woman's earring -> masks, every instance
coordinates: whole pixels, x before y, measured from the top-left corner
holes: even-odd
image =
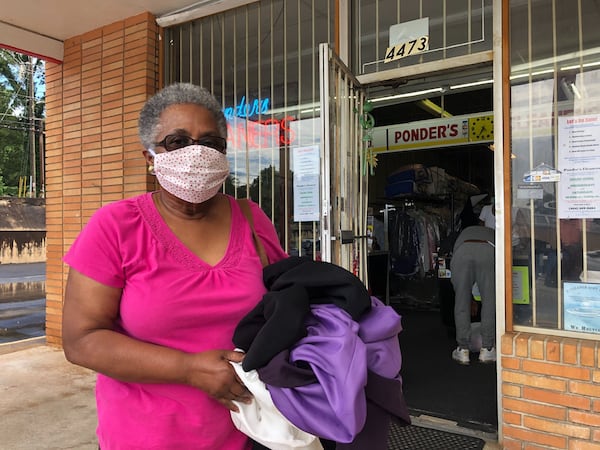
[[[151,163],[148,167],[148,173],[151,175],[155,175],[154,168],[154,167]]]

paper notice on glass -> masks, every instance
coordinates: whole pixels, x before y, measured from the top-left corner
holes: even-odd
[[[559,218],[600,218],[600,115],[581,115],[583,116],[563,117],[558,117],[558,168],[562,174],[558,189],[559,201],[557,202]]]
[[[294,222],[309,221],[316,221],[320,220],[320,209],[319,194],[320,172],[319,145],[313,145],[311,146],[292,148],[293,190],[294,206]]]
[[[563,296],[564,330],[592,333],[600,333],[600,284],[567,282],[563,283]]]
[[[530,300],[529,281],[529,270],[528,266],[512,266],[512,288],[513,304],[529,304]]]
[[[520,183],[517,187],[517,199],[543,199],[543,195],[544,191],[542,185],[537,183],[528,184]]]

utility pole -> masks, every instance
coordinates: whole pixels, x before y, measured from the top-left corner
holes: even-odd
[[[39,121],[38,134],[39,162],[40,184],[40,198],[45,198],[45,166],[44,162],[45,148],[45,142],[44,138],[45,134],[45,122],[42,120]]]
[[[28,60],[30,68],[28,75],[28,111],[29,133],[28,144],[29,142],[30,160],[30,175],[31,179],[30,184],[30,197],[36,197],[37,188],[36,185],[36,162],[35,141],[36,143],[35,134],[35,103],[34,80],[34,63],[31,55]]]

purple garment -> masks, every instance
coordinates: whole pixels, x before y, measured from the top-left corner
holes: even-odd
[[[401,317],[391,306],[387,306],[375,297],[371,297],[371,309],[360,317],[359,324],[359,337],[365,344],[367,348],[367,365],[368,369],[383,377],[390,378],[394,378],[398,376],[401,366],[401,353],[398,340],[398,335],[402,330],[401,321]]]
[[[401,317],[390,307],[386,306],[375,297],[371,297],[372,309],[361,316],[358,323],[353,321],[347,313],[333,305],[315,305],[311,307],[311,313],[306,319],[308,336],[300,340],[290,351],[289,360],[290,369],[283,372],[276,370],[274,366],[281,366],[284,352],[272,360],[273,366],[268,365],[258,371],[261,378],[267,386],[276,407],[298,428],[323,438],[345,443],[351,442],[364,427],[366,420],[366,401],[365,390],[367,379],[367,369],[382,377],[397,378],[402,364],[398,336],[401,329]],[[305,368],[298,367],[307,364],[311,367],[318,382],[293,386],[286,374],[297,380],[310,377]]]
[[[366,346],[358,337],[358,323],[354,322],[348,314],[335,305],[313,305],[311,309],[311,313],[306,319],[308,335],[299,341],[290,353],[290,363],[308,362],[319,382],[293,388],[279,388],[267,386],[275,405],[287,419],[299,428],[317,436],[341,442],[350,442],[363,427],[366,419],[366,399],[364,390],[367,381]]]

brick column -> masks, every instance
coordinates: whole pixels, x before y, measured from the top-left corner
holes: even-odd
[[[137,137],[137,116],[144,102],[158,88],[158,28],[152,15],[144,13],[67,40],[65,44],[65,56],[62,64],[46,63],[46,103],[47,109],[46,132],[46,224],[47,228],[46,319],[47,344],[61,346],[62,305],[68,268],[62,261],[62,257],[94,211],[104,204],[142,193],[154,188],[154,181],[147,174],[141,146]]]
[[[540,448],[600,450],[600,342],[526,333],[508,333],[502,337],[501,351],[502,357],[502,414],[499,421],[503,434],[503,448],[509,450],[536,449]]]

